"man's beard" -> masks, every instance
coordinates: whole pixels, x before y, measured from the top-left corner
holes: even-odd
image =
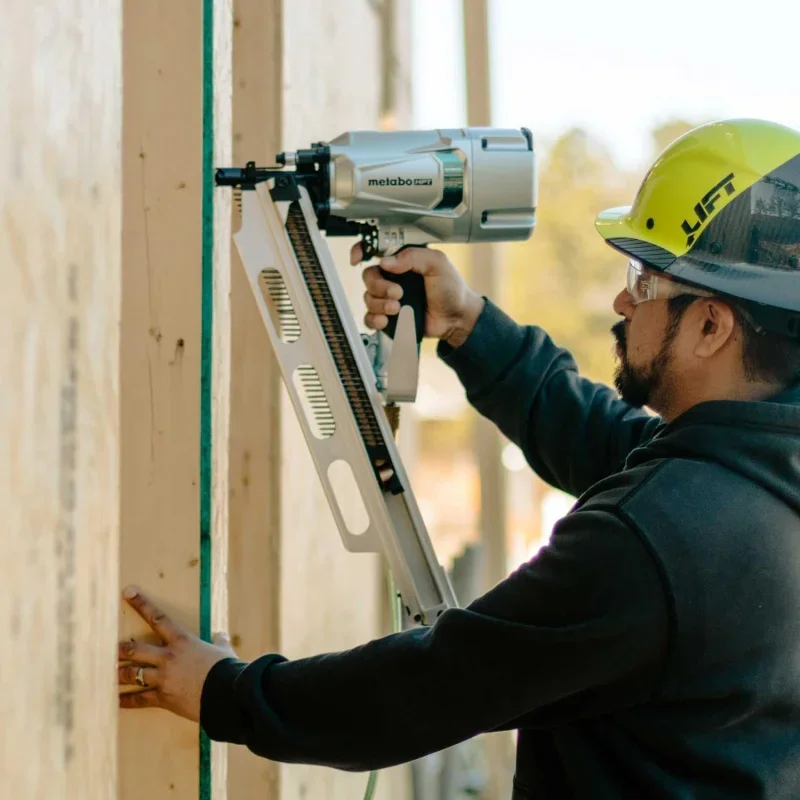
[[[628,359],[625,321],[621,320],[612,327],[611,331],[618,344],[619,363],[615,369],[614,383],[622,399],[630,405],[639,408],[646,405],[651,407],[655,397],[658,406],[664,406],[668,400],[669,386],[669,370],[672,352],[672,344],[677,334],[678,324],[670,325],[666,332],[663,343],[658,353],[649,365],[638,367],[632,365]]]

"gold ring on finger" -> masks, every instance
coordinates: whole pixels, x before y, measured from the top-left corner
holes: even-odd
[[[149,687],[144,678],[144,666],[140,666],[137,670],[135,677],[135,681],[138,686],[145,688]]]

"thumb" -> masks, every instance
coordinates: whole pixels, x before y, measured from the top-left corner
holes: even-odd
[[[212,643],[218,647],[231,648],[231,640],[229,634],[225,632],[218,632],[212,635]]]

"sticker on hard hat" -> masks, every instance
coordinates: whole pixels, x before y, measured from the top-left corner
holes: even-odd
[[[698,220],[693,226],[685,219],[682,224],[682,230],[688,235],[687,246],[691,246],[695,241],[697,233],[715,210],[716,204],[720,201],[723,188],[729,197],[736,192],[732,182],[736,174],[731,173],[706,193],[703,198],[693,207]]]

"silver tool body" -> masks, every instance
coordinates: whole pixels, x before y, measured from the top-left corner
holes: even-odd
[[[537,197],[536,166],[531,135],[525,129],[511,130],[470,128],[466,129],[409,132],[352,132],[341,135],[328,144],[329,214],[342,219],[371,221],[378,230],[377,252],[390,254],[405,246],[442,242],[481,242],[525,240],[534,232]]]

